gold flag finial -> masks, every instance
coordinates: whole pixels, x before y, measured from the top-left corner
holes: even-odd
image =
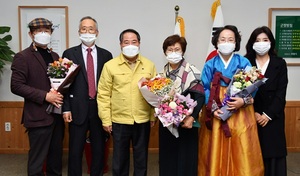
[[[221,6],[220,0],[215,0],[212,5],[211,10],[211,16],[214,20],[216,13],[217,8],[220,4]]]

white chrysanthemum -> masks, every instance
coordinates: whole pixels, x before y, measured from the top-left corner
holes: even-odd
[[[250,86],[251,85],[252,85],[251,81],[247,81],[245,84],[246,87]]]
[[[235,82],[233,83],[234,87],[235,87],[239,89],[243,86],[242,85],[240,82]]]
[[[174,101],[173,101],[169,103],[169,107],[173,109],[176,109],[177,105]]]

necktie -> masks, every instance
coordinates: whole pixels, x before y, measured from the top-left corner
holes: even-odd
[[[87,51],[87,74],[88,80],[89,96],[91,98],[95,98],[96,92],[95,80],[94,67],[93,58],[91,54],[92,49],[90,48],[88,48]]]

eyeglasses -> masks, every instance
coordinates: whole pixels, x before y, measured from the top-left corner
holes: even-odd
[[[171,52],[180,53],[182,51],[181,48],[177,48],[171,49],[173,48],[168,48],[166,51],[166,53],[173,53]]]
[[[81,28],[80,31],[80,33],[88,33],[86,32],[91,33],[95,33],[97,30],[93,28]]]
[[[219,38],[218,42],[219,41],[221,43],[227,43],[225,42],[230,43],[235,43],[235,38]]]

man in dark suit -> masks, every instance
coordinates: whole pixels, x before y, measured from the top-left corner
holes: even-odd
[[[42,168],[45,160],[47,164],[46,172],[47,176],[62,175],[62,153],[64,129],[64,122],[61,115],[49,114],[45,112],[49,104],[52,104],[57,107],[63,103],[63,96],[60,94],[50,90],[51,88],[49,79],[47,75],[47,66],[55,60],[59,58],[58,54],[52,51],[47,47],[50,42],[52,31],[53,33],[52,24],[49,20],[43,18],[36,18],[28,24],[30,30],[29,34],[33,41],[29,47],[15,55],[11,68],[12,72],[11,81],[11,92],[24,98],[24,105],[22,118],[22,122],[28,134],[30,149],[28,155],[28,164],[27,169],[28,175],[44,175]]]
[[[103,174],[104,162],[104,150],[106,134],[102,127],[102,123],[98,115],[96,96],[96,88],[104,63],[112,58],[112,54],[108,51],[95,45],[95,41],[99,32],[96,20],[89,16],[81,18],[80,22],[79,29],[79,34],[82,44],[68,49],[63,53],[63,57],[65,57],[80,65],[81,69],[74,81],[70,87],[68,94],[64,95],[63,115],[65,122],[69,122],[69,148],[68,171],[68,175],[75,176],[82,176],[82,160],[84,147],[86,140],[88,130],[91,144],[92,159],[91,166],[91,171],[90,175],[98,176]]]

